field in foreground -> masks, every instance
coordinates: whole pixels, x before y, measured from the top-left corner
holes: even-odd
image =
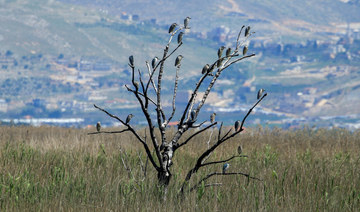
[[[176,153],[172,171],[173,176],[167,201],[160,200],[161,191],[156,184],[156,173],[149,164],[145,179],[143,170],[146,160],[142,148],[130,134],[112,135],[86,135],[90,131],[85,130],[50,127],[0,127],[0,210],[45,211],[71,210],[120,211],[130,210],[151,211],[155,210],[186,211],[308,211],[360,211],[360,131],[352,132],[342,129],[327,130],[323,129],[315,130],[307,128],[295,131],[271,130],[258,128],[247,130],[219,148],[208,161],[229,157],[236,153],[237,146],[241,144],[248,158],[236,158],[231,162],[229,171],[240,171],[262,179],[263,181],[249,180],[243,176],[225,176],[212,178],[208,183],[222,183],[221,186],[203,187],[191,193],[182,201],[177,196],[179,188],[187,172],[194,163],[197,155],[207,147],[206,143],[211,133],[195,138],[188,146]],[[221,171],[221,164],[207,169],[200,170],[191,182],[192,184],[211,171]]]

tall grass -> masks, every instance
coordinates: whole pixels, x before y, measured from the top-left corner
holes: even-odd
[[[0,211],[7,210],[46,211],[91,210],[100,211],[113,210],[117,211],[132,210],[148,211],[159,210],[186,211],[250,211],[325,211],[360,211],[360,131],[352,132],[343,129],[321,130],[304,129],[295,131],[273,130],[259,128],[251,129],[221,146],[208,161],[228,157],[236,153],[237,146],[241,144],[248,158],[237,158],[231,161],[229,171],[240,171],[261,178],[262,182],[248,179],[242,176],[225,176],[212,178],[208,183],[222,183],[222,186],[206,187],[204,183],[198,190],[191,193],[182,201],[178,197],[179,188],[187,172],[195,162],[196,157],[207,148],[206,142],[211,133],[197,137],[187,146],[176,153],[172,170],[173,176],[166,202],[161,199],[162,191],[157,185],[156,173],[149,163],[146,179],[140,165],[145,166],[146,158],[141,146],[129,133],[118,135],[86,135],[90,131],[85,130],[50,127],[0,127]],[[221,171],[221,165],[201,169],[191,181],[192,186],[202,177],[211,171]],[[123,160],[127,168],[131,168],[132,172],[126,171]]]

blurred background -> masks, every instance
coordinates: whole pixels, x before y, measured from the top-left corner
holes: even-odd
[[[128,64],[128,56],[134,55],[136,68],[146,72],[145,61],[151,61],[154,56],[160,57],[169,37],[168,28],[174,22],[182,24],[185,17],[191,17],[190,30],[186,30],[181,49],[167,62],[164,80],[163,95],[165,111],[170,114],[175,70],[173,64],[178,53],[184,55],[182,62],[175,120],[179,119],[179,113],[183,111],[191,90],[200,77],[203,66],[216,60],[219,46],[234,47],[237,35],[243,25],[250,26],[254,33],[247,44],[249,48],[248,54],[255,52],[256,56],[235,65],[226,70],[217,82],[198,120],[207,120],[213,112],[217,112],[217,120],[229,125],[242,118],[256,100],[257,89],[264,88],[269,94],[248,119],[246,126],[262,125],[271,127],[298,128],[306,125],[314,127],[341,127],[351,129],[360,129],[360,0],[295,0],[291,1],[269,0],[196,0],[156,0],[0,0],[0,121],[2,125],[22,124],[27,125],[52,125],[82,128],[92,126],[99,120],[103,126],[118,126],[118,123],[93,107],[93,103],[124,119],[130,112],[135,115],[131,123],[140,126],[146,126],[135,96],[125,90],[125,84],[130,84],[131,74]],[[155,109],[152,114],[155,120]],[[170,48],[177,47],[173,43]]]

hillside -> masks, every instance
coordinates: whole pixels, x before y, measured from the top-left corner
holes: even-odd
[[[28,117],[85,117],[86,124],[105,117],[93,114],[92,103],[107,105],[116,111],[135,110],[135,99],[129,97],[123,86],[129,82],[129,72],[127,66],[128,55],[134,55],[137,66],[141,69],[145,69],[145,62],[160,54],[168,38],[167,28],[174,21],[181,23],[185,16],[191,16],[191,30],[186,33],[184,44],[178,53],[185,55],[182,68],[185,74],[181,76],[184,86],[179,89],[184,92],[193,86],[204,64],[211,62],[216,58],[217,48],[221,45],[234,46],[234,38],[242,24],[251,25],[255,33],[249,44],[249,51],[257,54],[256,57],[235,66],[222,76],[219,87],[215,89],[204,119],[213,111],[218,111],[227,124],[231,124],[235,121],[233,113],[237,113],[254,101],[256,90],[263,86],[269,93],[269,98],[262,103],[262,107],[249,122],[253,124],[266,123],[273,125],[295,125],[305,123],[315,123],[326,126],[333,124],[326,121],[326,117],[337,117],[339,125],[357,124],[360,99],[359,75],[360,59],[360,7],[358,1],[277,1],[183,1],[179,2],[165,1],[133,1],[40,0],[0,1],[0,119],[10,119]],[[172,85],[170,79],[164,87],[166,105],[170,105]],[[170,71],[169,79],[174,75],[173,64],[166,66]]]

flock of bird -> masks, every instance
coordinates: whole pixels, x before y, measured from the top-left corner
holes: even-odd
[[[222,55],[226,47],[221,45],[217,52],[218,59],[216,63],[216,67],[219,68],[222,64],[223,60]],[[202,69],[202,74],[208,74],[213,71],[215,67],[215,63],[212,65],[206,64]],[[175,60],[175,67],[178,68],[180,67],[183,57],[182,55],[178,55]],[[170,25],[168,32],[172,34],[178,25],[176,22]],[[234,128],[235,132],[239,132],[241,123],[238,119],[234,124]],[[158,56],[152,59],[151,65],[154,70],[159,60]],[[262,88],[257,92],[257,98],[258,100],[262,97],[266,90]],[[187,16],[184,20],[184,29],[189,29],[188,25],[191,18]],[[182,43],[184,32],[179,32],[177,39],[178,44]],[[195,122],[196,120],[196,112],[193,110],[190,114],[190,121]],[[230,164],[226,162],[223,166],[222,172],[224,175],[229,168]],[[228,47],[225,53],[226,58],[230,58],[232,49]],[[134,67],[134,57],[131,55],[129,58],[129,63],[130,67]],[[210,122],[213,123],[215,122],[216,115],[215,111],[210,117]],[[126,119],[125,124],[127,125],[133,117],[133,114],[129,114]],[[249,36],[250,30],[250,26],[245,28],[245,37]],[[97,132],[101,133],[101,125],[98,121],[96,125]],[[246,55],[249,47],[245,46],[243,48],[243,55]],[[241,145],[239,145],[237,150],[239,155],[241,155],[242,151]],[[135,82],[134,85],[137,92],[139,83]]]

